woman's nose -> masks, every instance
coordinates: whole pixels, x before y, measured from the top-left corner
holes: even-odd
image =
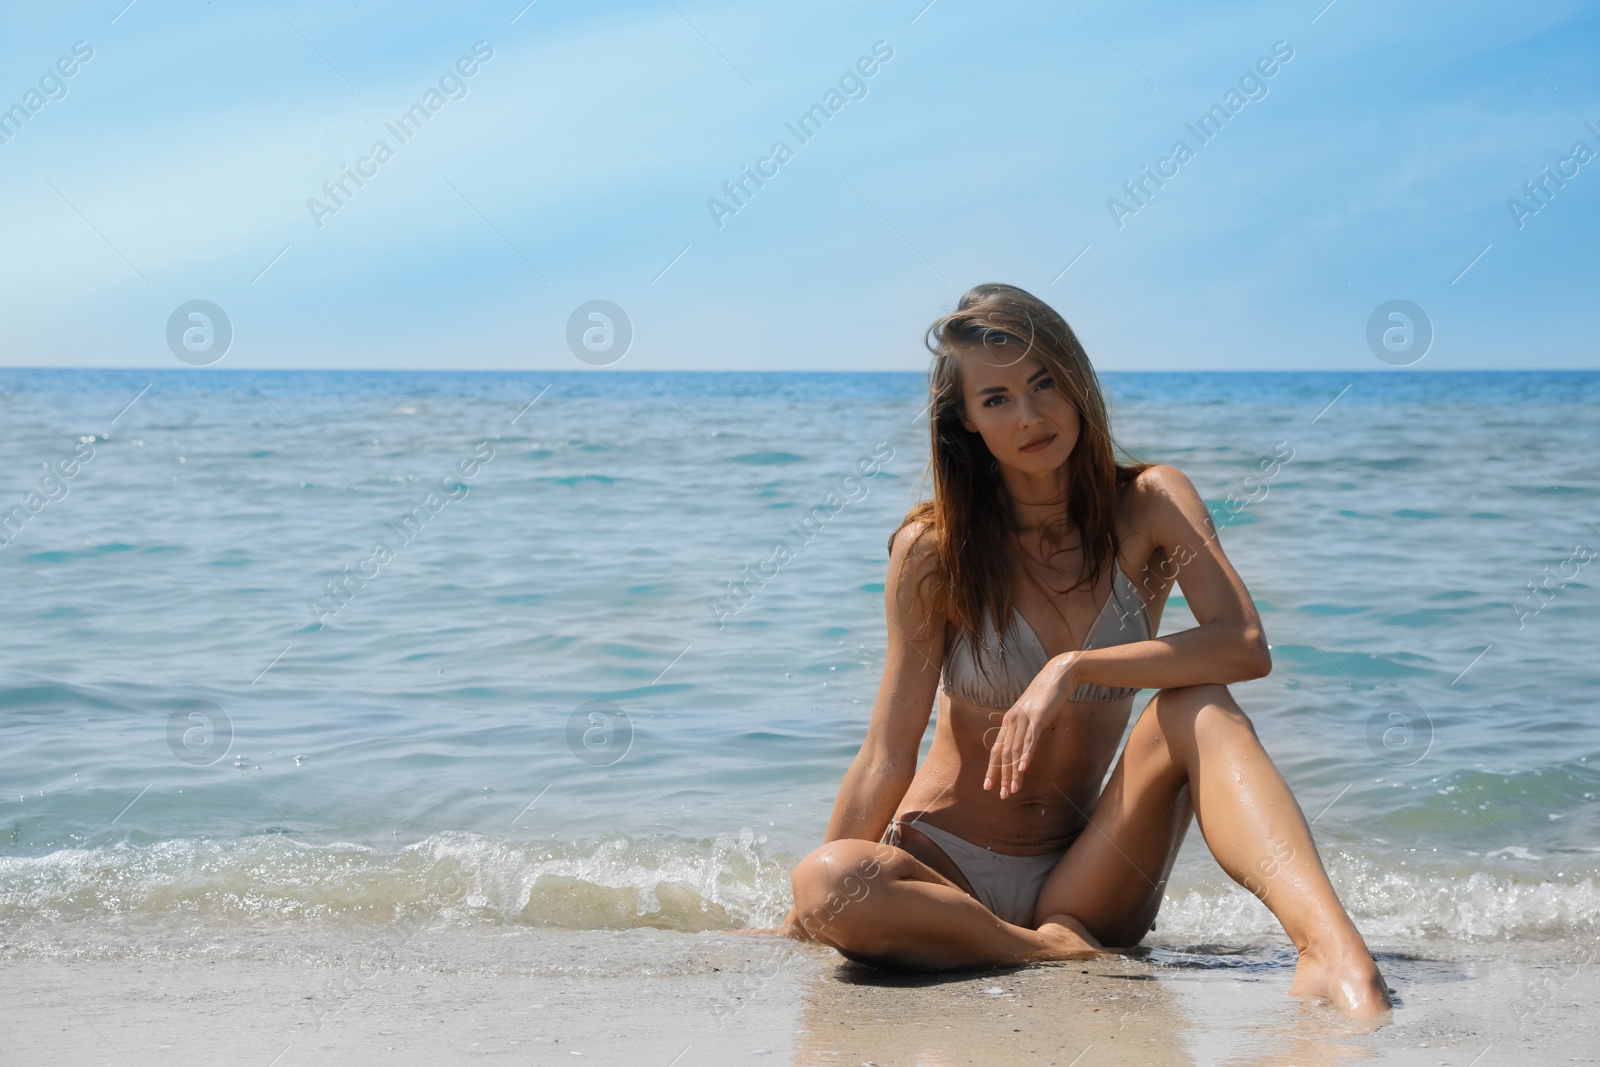
[[[1016,408],[1018,418],[1020,425],[1027,425],[1039,421],[1040,415],[1039,409],[1031,397],[1024,394],[1018,401]]]

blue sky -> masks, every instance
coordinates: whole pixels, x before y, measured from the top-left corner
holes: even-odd
[[[0,108],[21,102],[80,40],[94,52],[0,147],[0,363],[15,366],[180,366],[164,340],[169,314],[188,299],[212,300],[229,315],[235,338],[219,368],[583,369],[566,343],[568,317],[586,300],[609,299],[629,315],[635,339],[616,369],[922,369],[922,330],[973,283],[1009,280],[1053,302],[1103,369],[1385,369],[1366,344],[1367,319],[1386,300],[1413,300],[1433,323],[1433,348],[1411,370],[1596,366],[1594,241],[1600,230],[1600,158],[1585,164],[1539,206],[1523,190],[1583,143],[1600,153],[1600,11],[1576,2],[1334,0],[1225,5],[934,1],[765,5],[683,0],[618,3],[213,3],[111,0],[13,9],[0,45]],[[494,52],[405,144],[385,129],[481,41]],[[892,52],[806,143],[787,129],[879,43]],[[382,137],[394,154],[319,227],[307,203]],[[793,155],[719,227],[707,202],[781,140]],[[1194,153],[1139,207],[1122,190],[1181,141]],[[1224,98],[1279,41],[1294,52],[1231,113]],[[1217,103],[1229,117],[1207,144],[1186,127]],[[1517,226],[1508,199],[1540,207]],[[1110,198],[1139,209],[1115,221]]]

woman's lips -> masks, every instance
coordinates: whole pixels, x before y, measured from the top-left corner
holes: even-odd
[[[1020,451],[1027,452],[1035,452],[1040,451],[1047,447],[1055,440],[1057,435],[1053,434],[1024,446],[1021,446]]]

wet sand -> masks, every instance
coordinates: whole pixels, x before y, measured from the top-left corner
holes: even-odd
[[[1466,945],[1439,943],[1378,955],[1401,1004],[1383,1025],[1345,1020],[1330,1008],[1287,998],[1293,960],[1283,946],[1180,952],[944,976],[898,976],[848,963],[814,945],[713,933],[523,930],[428,933],[396,946],[344,932],[315,939],[263,930],[245,938],[64,935],[45,957],[0,944],[0,1062],[7,1064],[439,1064],[443,1063],[687,1065],[704,1063],[889,1064],[1321,1064],[1388,1063],[1461,1065],[1599,1063],[1597,948],[1592,944]]]

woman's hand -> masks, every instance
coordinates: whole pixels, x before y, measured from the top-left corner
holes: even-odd
[[[1077,651],[1054,658],[1034,679],[1018,700],[1004,715],[1000,725],[989,732],[998,734],[992,745],[983,787],[987,791],[998,783],[1001,800],[1020,791],[1023,778],[1039,741],[1077,684],[1073,669],[1083,652]]]

